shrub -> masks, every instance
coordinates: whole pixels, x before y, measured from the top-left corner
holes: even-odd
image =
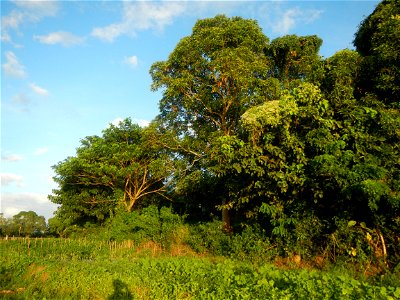
[[[121,241],[129,239],[138,244],[148,241],[152,241],[159,244],[164,248],[169,247],[171,243],[177,240],[177,232],[182,231],[183,221],[182,217],[174,213],[171,208],[165,207],[158,208],[156,205],[151,205],[139,211],[127,212],[119,212],[106,227],[104,235],[109,240]]]

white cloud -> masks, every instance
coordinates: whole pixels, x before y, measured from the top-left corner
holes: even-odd
[[[137,123],[140,127],[147,127],[150,123],[150,121],[142,119],[135,119],[134,117],[133,122]]]
[[[22,112],[26,113],[30,111],[32,101],[31,100],[25,93],[21,93],[14,95],[12,98],[12,104],[14,104],[15,105],[11,108],[18,112]]]
[[[113,42],[114,39],[119,36],[125,33],[126,29],[124,24],[112,24],[105,27],[99,28],[94,28],[92,31],[92,36],[96,37],[104,41],[109,42]]]
[[[8,29],[11,28],[15,30],[18,29],[19,25],[23,22],[24,18],[24,14],[20,12],[16,11],[11,11],[10,14],[1,18],[1,41],[4,42],[11,42],[11,37]]]
[[[19,0],[15,0],[11,2],[13,2],[16,7],[15,9],[11,10],[9,14],[1,17],[1,41],[6,42],[13,42],[10,33],[10,29],[18,32],[20,25],[24,23],[33,23],[38,22],[42,19],[46,17],[53,17],[58,13],[59,9],[59,3],[56,1],[28,0],[21,1]]]
[[[51,0],[25,0],[23,1],[19,0],[16,0],[12,1],[16,6],[22,9],[25,13],[30,15],[31,18],[35,19],[39,19],[48,16],[55,16],[57,13],[59,9],[59,5],[58,5],[57,1]]]
[[[71,33],[63,31],[59,31],[57,32],[49,33],[48,35],[44,35],[34,36],[34,39],[37,40],[42,43],[51,45],[60,44],[66,47],[71,46],[78,44],[80,44],[84,42],[84,38],[78,37]]]
[[[21,93],[20,94],[14,95],[12,98],[12,102],[20,105],[27,106],[31,101],[25,94]]]
[[[2,161],[10,162],[14,162],[23,160],[23,157],[17,154],[11,154],[9,155],[2,155],[1,158]]]
[[[137,124],[141,127],[147,127],[150,123],[150,121],[142,119],[132,118],[132,122]],[[118,117],[114,119],[110,124],[115,125],[113,126],[118,126],[120,123],[124,121],[124,119],[120,117]]]
[[[274,28],[275,31],[281,33],[288,33],[291,28],[293,28],[296,23],[296,19],[302,14],[298,8],[293,8],[295,9],[290,9],[285,12],[282,17],[280,21],[278,22]]]
[[[173,22],[174,17],[181,15],[185,10],[186,6],[186,2],[150,2],[146,1],[130,2],[127,1],[123,3],[123,13],[121,22],[111,24],[104,27],[93,28],[91,35],[107,42],[112,42],[117,38],[122,35],[128,34],[133,36],[139,31],[150,29],[162,30],[167,25]]]
[[[112,125],[117,126],[122,122],[124,121],[124,119],[120,117],[118,117],[112,121],[111,122]]]
[[[6,75],[18,78],[22,78],[26,77],[26,73],[25,68],[19,61],[15,54],[11,51],[8,51],[5,53],[6,61],[2,66],[3,70]]]
[[[2,27],[11,28],[18,28],[18,27],[22,22],[24,19],[24,15],[22,12],[13,10],[15,11],[11,11],[9,15],[5,16],[2,17],[1,22]]]
[[[22,210],[17,207],[6,207],[3,212],[5,217],[8,218],[18,214],[18,213]]]
[[[23,178],[22,176],[16,174],[10,173],[1,173],[1,186],[8,186],[14,183],[19,187],[21,187],[22,186]]]
[[[41,96],[48,96],[49,94],[49,92],[45,89],[33,83],[31,83],[30,86],[32,90],[32,91]]]
[[[299,23],[310,23],[319,18],[322,12],[323,11],[313,9],[307,10],[302,10],[297,7],[286,10],[283,13],[275,24],[273,24],[272,29],[276,32],[280,34],[286,34],[292,29]]]
[[[138,60],[137,56],[133,55],[134,56],[126,57],[124,60],[124,62],[132,67],[136,67],[138,64]]]
[[[34,155],[42,155],[48,152],[50,150],[46,147],[40,147],[42,148],[38,148],[34,151]]]
[[[46,194],[42,194],[29,192],[23,193],[2,193],[1,198],[1,212],[3,212],[6,217],[11,217],[16,214],[22,211],[35,211],[38,215],[47,217],[47,219],[52,216],[57,207],[57,205],[49,201]]]
[[[9,28],[16,29],[17,29],[22,22],[24,18],[24,14],[20,12],[14,11],[13,10],[10,14],[1,18],[1,41],[6,42],[11,42],[11,38],[9,33],[8,30]]]

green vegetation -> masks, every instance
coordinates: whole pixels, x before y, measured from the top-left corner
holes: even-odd
[[[27,212],[23,211],[9,219],[5,218],[1,213],[0,218],[0,236],[43,236],[47,229],[45,218],[42,216],[38,216],[35,212],[31,211]]]
[[[343,49],[327,59],[318,55],[322,40],[316,36],[283,36],[271,41],[263,33],[256,21],[221,16],[197,21],[190,36],[183,38],[165,61],[155,62],[150,69],[153,90],[161,90],[160,114],[144,129],[127,119],[116,126],[110,125],[101,135],[84,138],[74,157],[70,157],[54,166],[58,187],[49,198],[60,206],[54,218],[50,219],[47,234],[70,239],[31,241],[27,248],[18,241],[8,241],[1,243],[12,257],[1,273],[10,278],[10,289],[27,288],[21,293],[43,297],[102,298],[120,293],[141,298],[211,298],[215,299],[300,298],[376,298],[389,299],[399,297],[400,251],[400,122],[399,87],[400,7],[397,0],[388,0],[380,3],[372,14],[361,23],[354,42],[356,50]],[[27,215],[2,221],[2,234],[22,236],[43,233],[42,227],[20,225],[28,219]],[[29,270],[39,266],[54,274],[49,284],[41,285],[29,279]],[[153,258],[136,254],[144,245],[151,246]],[[93,281],[91,285],[78,281],[78,274]],[[64,277],[68,286],[54,292]],[[186,257],[169,258],[175,250]],[[275,263],[281,270],[265,263]],[[334,275],[345,270],[347,275]]]
[[[328,272],[294,269],[281,269],[271,264],[258,265],[229,259],[194,255],[177,256],[173,252],[161,253],[158,248],[150,244],[137,246],[131,241],[116,242],[94,241],[90,239],[38,239],[19,239],[0,242],[1,262],[0,298],[9,299],[356,299],[395,299],[400,297],[400,288],[382,283],[371,283],[361,280],[357,280],[342,272]]]

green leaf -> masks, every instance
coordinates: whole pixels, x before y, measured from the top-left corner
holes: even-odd
[[[356,221],[352,220],[348,222],[348,227],[352,227],[356,225],[358,223]]]

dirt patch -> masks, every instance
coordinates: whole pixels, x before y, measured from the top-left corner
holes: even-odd
[[[0,290],[0,295],[14,294],[25,291],[25,288],[18,288],[15,290]]]
[[[0,290],[0,294],[12,294],[16,293],[16,291],[10,290]]]
[[[47,281],[49,277],[49,273],[45,272],[46,266],[42,266],[34,264],[33,264],[28,267],[27,275],[25,275],[29,278],[31,278],[33,277],[43,282]]]

